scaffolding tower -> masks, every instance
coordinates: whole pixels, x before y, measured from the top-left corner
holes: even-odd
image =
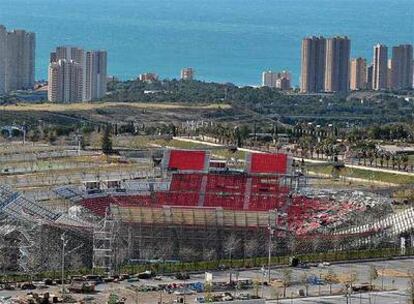
[[[117,270],[117,255],[119,247],[119,235],[120,225],[119,220],[113,217],[108,208],[105,216],[98,225],[94,227],[93,234],[93,269],[99,271],[103,271],[109,275],[113,275]]]

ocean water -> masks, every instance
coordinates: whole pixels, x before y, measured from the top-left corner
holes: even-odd
[[[109,73],[123,79],[133,79],[141,72],[150,71],[157,72],[161,78],[177,78],[182,67],[192,66],[196,71],[197,78],[208,81],[231,82],[241,85],[255,85],[260,83],[261,72],[268,69],[279,70],[286,69],[292,71],[295,85],[299,83],[301,38],[308,35],[348,35],[352,41],[352,55],[372,58],[372,45],[381,42],[390,46],[401,43],[414,43],[414,0],[180,0],[0,0],[0,23],[9,28],[23,28],[37,33],[36,74],[38,79],[46,79],[49,53],[57,45],[75,45],[90,49],[107,49],[109,54]]]

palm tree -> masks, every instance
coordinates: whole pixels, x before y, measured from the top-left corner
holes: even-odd
[[[386,167],[389,168],[389,165],[390,157],[389,153],[386,153],[385,155],[386,163]]]
[[[315,147],[313,143],[311,143],[309,148],[310,154],[310,158],[313,159]]]
[[[402,159],[400,155],[397,155],[396,158],[397,167],[400,172],[401,169],[401,165]]]
[[[368,154],[369,162],[371,168],[373,166],[374,158],[374,153],[371,151],[369,151]]]
[[[409,158],[407,155],[408,154],[404,154],[401,156],[401,160],[403,164],[404,171],[407,171],[408,164]]]
[[[396,163],[396,158],[394,154],[391,156],[392,169],[395,169]]]
[[[380,156],[379,154],[380,160],[380,165],[382,169],[384,162],[384,153],[380,152]]]
[[[316,150],[316,154],[318,160],[320,157],[320,150],[317,146]]]
[[[361,165],[361,162],[362,154],[359,150],[356,155],[357,157],[358,165]]]
[[[363,147],[362,149],[363,161],[363,165],[366,166],[367,153],[366,148],[367,147]]]

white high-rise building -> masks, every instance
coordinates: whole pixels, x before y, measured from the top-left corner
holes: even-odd
[[[278,73],[270,71],[264,71],[262,74],[262,86],[271,87],[276,87],[276,81],[278,77]]]
[[[16,30],[7,33],[7,41],[6,39],[7,47],[6,72],[5,85],[7,93],[14,90],[31,89],[34,87],[35,79],[35,34],[21,30]]]
[[[378,44],[374,46],[373,62],[372,83],[372,90],[380,90],[387,89],[388,85],[388,48],[384,45]]]
[[[48,78],[48,98],[49,102],[66,103],[82,102],[83,86],[83,80],[82,76],[83,72],[81,65],[73,60],[60,59],[56,62],[49,63]]]
[[[60,46],[56,48],[55,52],[52,52],[50,57],[51,62],[56,62],[61,59],[66,59],[64,60],[70,61],[72,60],[82,65],[85,63],[85,52],[82,48],[71,46]]]
[[[86,54],[85,77],[84,88],[84,92],[83,101],[89,101],[99,99],[105,96],[107,88],[107,51],[88,51]]]
[[[57,62],[60,60],[73,61],[79,64],[82,69],[82,99],[78,101],[84,101],[85,90],[86,68],[85,69],[86,62],[86,58],[85,51],[81,48],[73,46],[58,46],[55,51],[51,53],[50,58],[50,62]]]
[[[90,51],[86,52],[81,48],[70,46],[62,46],[56,48],[56,51],[51,53],[50,58],[50,63],[57,63],[61,60],[63,60],[67,63],[77,63],[77,69],[80,69],[80,74],[77,76],[81,79],[69,85],[75,85],[78,87],[68,89],[71,91],[81,92],[81,98],[77,97],[76,100],[65,98],[63,102],[68,102],[91,101],[101,98],[106,94],[107,76],[107,55],[106,51]],[[54,101],[52,96],[56,95],[51,93],[50,95],[49,101]],[[52,84],[50,84],[52,92],[54,90]],[[63,83],[61,82],[57,82],[58,85]]]
[[[35,51],[36,43],[35,34],[33,33],[22,30],[15,30],[8,33],[4,26],[0,26],[0,93],[7,93],[14,90],[30,89],[33,88],[35,81]]]

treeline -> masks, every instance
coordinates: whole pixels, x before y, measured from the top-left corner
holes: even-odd
[[[167,80],[155,81],[150,83],[136,80],[138,81],[114,82],[109,83],[110,94],[102,101],[129,102],[155,102],[224,103],[229,103],[235,106],[241,106],[260,114],[275,117],[285,123],[293,124],[302,120],[309,120],[320,123],[338,122],[342,124],[368,125],[374,123],[409,122],[413,120],[414,103],[392,94],[373,94],[364,100],[357,98],[347,98],[348,96],[339,94],[327,95],[302,95],[294,93],[286,93],[276,89],[265,87],[238,87],[230,83],[224,84],[195,81]]]
[[[365,140],[395,141],[414,142],[414,124],[394,123],[392,124],[383,124],[385,125],[376,124],[369,126],[365,128],[353,128],[349,130],[344,134],[346,139],[350,142],[357,142]]]

